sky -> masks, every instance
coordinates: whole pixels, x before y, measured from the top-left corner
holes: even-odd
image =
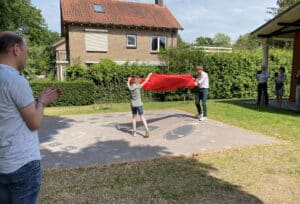
[[[263,24],[268,20],[272,18],[272,16],[266,12],[268,7],[276,7],[276,0],[164,0],[164,3],[184,29],[183,31],[179,31],[180,35],[185,42],[193,43],[197,37],[213,37],[217,33],[223,33],[229,36],[233,42],[237,40],[239,36],[251,32]],[[49,29],[60,33],[60,6],[59,4],[60,0],[32,0],[32,5],[41,10],[43,16],[47,23]],[[154,3],[156,0],[125,0],[128,1],[150,3]]]

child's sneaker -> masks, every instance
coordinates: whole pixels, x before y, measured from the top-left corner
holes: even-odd
[[[136,137],[137,136],[136,131],[133,131],[132,134],[133,137]]]
[[[205,121],[209,118],[206,117],[202,117],[201,116],[200,121]]]
[[[148,138],[149,136],[149,130],[146,130],[144,137],[144,138]]]

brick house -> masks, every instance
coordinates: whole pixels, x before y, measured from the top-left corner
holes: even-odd
[[[64,80],[64,68],[69,65],[76,63],[88,66],[93,63],[97,63],[104,58],[108,58],[119,64],[127,62],[133,62],[149,64],[160,64],[157,53],[162,49],[176,47],[178,30],[182,30],[181,26],[174,17],[167,7],[163,5],[163,0],[155,0],[152,4],[132,2],[127,2],[123,0],[61,0],[61,31],[64,38],[53,45],[56,52],[57,62],[56,68],[58,80]]]

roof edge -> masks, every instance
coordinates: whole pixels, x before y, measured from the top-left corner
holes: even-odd
[[[181,24],[179,28],[177,27],[156,27],[144,26],[132,25],[116,24],[108,24],[92,23],[82,22],[76,21],[78,22],[70,21],[63,21],[63,23],[68,24],[75,24],[88,25],[105,26],[113,26],[120,27],[137,28],[146,28],[150,29],[152,28],[159,29],[176,30],[184,30],[181,26]]]
[[[262,25],[260,26],[249,34],[252,36],[257,32],[264,27],[268,25],[279,18],[285,14],[289,12],[293,9],[299,5],[300,5],[300,2],[297,3],[291,7],[289,8],[285,11],[272,18],[272,19],[268,21]],[[256,37],[258,36],[253,36]]]

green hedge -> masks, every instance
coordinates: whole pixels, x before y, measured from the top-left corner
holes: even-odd
[[[68,73],[68,80],[73,80],[74,72],[79,73],[85,73],[85,76],[81,75],[80,78],[85,78],[85,79],[93,81],[96,86],[96,101],[104,103],[113,102],[125,102],[129,101],[130,95],[129,91],[127,87],[127,81],[128,77],[135,76],[146,77],[151,72],[156,72],[159,70],[156,66],[152,66],[132,64],[126,63],[122,65],[118,65],[114,62],[108,59],[103,59],[100,63],[94,64],[87,68],[86,67],[86,72],[79,71],[77,66],[75,70],[74,67],[67,67]],[[143,92],[142,94],[144,100],[151,100],[156,95],[149,92]]]
[[[255,98],[257,94],[257,81],[255,77],[256,71],[260,68],[262,60],[262,50],[241,51],[237,50],[232,53],[220,53],[204,54],[199,51],[183,50],[173,49],[161,54],[162,59],[166,60],[168,63],[167,71],[171,73],[190,73],[196,77],[195,67],[198,63],[204,66],[205,70],[209,75],[210,85],[209,98],[219,99],[242,98]],[[268,85],[268,90],[271,97],[274,96],[274,81],[271,79],[276,71],[277,73],[280,66],[284,66],[286,69],[287,80],[285,84],[285,97],[288,97],[290,88],[290,81],[292,62],[292,50],[285,50],[271,49],[269,55],[269,70],[271,74]],[[169,98],[177,98],[180,96],[184,96],[188,99],[193,97],[194,90],[188,90],[184,91],[180,90],[172,93],[164,93]]]
[[[34,97],[37,98],[40,92],[45,88],[51,86],[57,87],[62,89],[63,91],[63,95],[57,101],[50,105],[53,106],[74,106],[87,105],[94,104],[96,100],[96,87],[93,82],[89,81],[72,81],[62,82],[43,80],[38,80],[36,81],[30,81],[30,85],[31,85]]]
[[[85,79],[93,81],[96,86],[96,102],[124,102],[128,101],[130,96],[126,83],[129,76],[136,76],[145,77],[151,72],[158,73],[191,74],[196,77],[195,66],[200,64],[204,66],[205,70],[209,75],[210,85],[209,98],[221,99],[240,98],[255,98],[257,94],[257,81],[255,77],[256,71],[260,68],[262,60],[262,50],[240,51],[235,51],[232,53],[221,53],[205,54],[201,51],[189,50],[171,49],[159,54],[160,58],[167,62],[167,66],[160,67],[145,65],[130,64],[118,65],[112,61],[104,58],[100,63],[92,65],[88,68],[77,66],[67,67],[68,80],[81,79]],[[289,93],[292,57],[292,51],[288,50],[279,50],[271,49],[269,55],[269,68],[271,75],[268,87],[270,96],[274,97],[274,81],[271,79],[280,66],[286,67],[287,82],[285,84],[285,97],[288,97]],[[194,94],[195,90],[183,89],[167,92],[153,92],[145,91],[142,93],[144,101],[149,100],[171,101],[184,100],[190,100],[194,99]]]

